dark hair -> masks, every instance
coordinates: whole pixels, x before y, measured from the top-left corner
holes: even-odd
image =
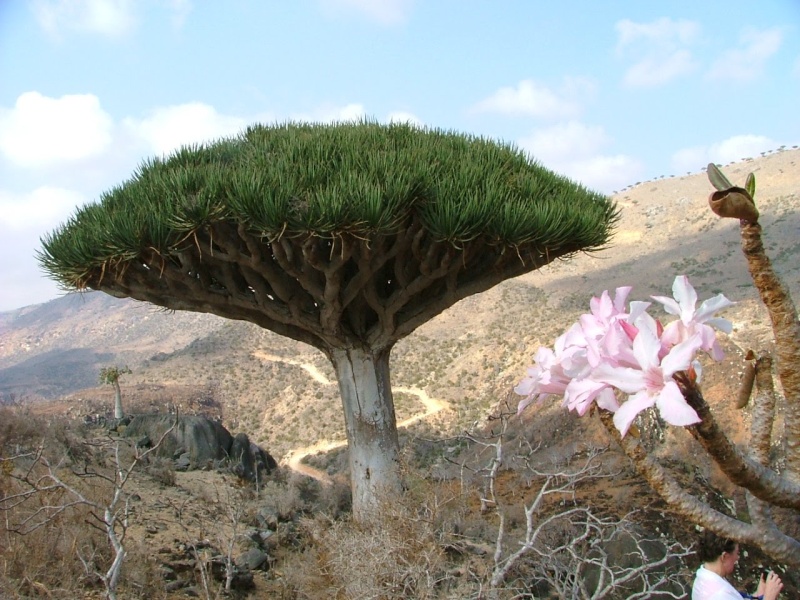
[[[716,561],[724,552],[731,553],[735,550],[737,543],[733,540],[719,537],[710,531],[706,531],[699,541],[697,553],[699,558],[702,563],[706,563]]]

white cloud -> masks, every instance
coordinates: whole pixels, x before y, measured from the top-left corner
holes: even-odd
[[[661,85],[696,69],[697,65],[688,48],[699,37],[700,29],[698,24],[692,21],[661,18],[649,23],[637,23],[627,19],[617,22],[615,26],[618,35],[617,52],[620,56],[635,57],[636,62],[627,70],[623,80],[625,85],[632,87],[643,87]]]
[[[724,164],[756,156],[761,152],[774,149],[781,144],[765,136],[746,134],[734,136],[720,142],[705,146],[698,146],[682,149],[673,154],[671,161],[673,168],[677,173],[690,172],[696,172],[704,169],[709,162]]]
[[[8,159],[18,165],[28,167],[40,167],[63,161],[75,161],[99,154],[107,148],[112,140],[112,119],[101,107],[98,97],[91,95],[66,95],[56,99],[44,96],[37,92],[28,92],[19,96],[13,109],[0,108],[0,152]]]
[[[340,107],[329,105],[323,105],[307,113],[295,113],[289,116],[292,121],[323,123],[329,123],[347,121],[356,121],[366,117],[366,112],[364,106],[357,103],[352,103]]]
[[[172,24],[175,29],[181,29],[193,8],[191,0],[163,0],[172,14]]]
[[[32,0],[31,7],[35,17],[41,28],[52,37],[58,39],[66,32],[97,34],[111,38],[123,37],[133,32],[139,25],[141,11],[147,0]],[[150,0],[146,2],[166,11],[170,16],[174,28],[178,30],[182,27],[193,8],[192,0]]]
[[[699,24],[686,20],[677,21],[664,17],[649,23],[637,23],[627,19],[622,20],[616,23],[615,28],[618,33],[618,51],[643,40],[649,44],[664,47],[672,46],[676,43],[683,44],[689,44],[699,35]]]
[[[691,57],[691,53],[685,50],[678,50],[665,56],[657,57],[647,57],[641,60],[628,69],[624,78],[624,83],[631,87],[647,87],[665,84],[685,73],[692,71],[695,67],[695,63]]]
[[[86,199],[81,193],[71,190],[50,186],[42,186],[26,194],[14,194],[0,189],[0,226],[6,229],[21,231],[33,229],[41,231],[47,228],[52,228],[68,218],[74,211],[76,207],[85,203]]]
[[[51,35],[58,35],[64,30],[72,30],[82,32],[96,33],[110,37],[117,37],[129,33],[136,25],[133,0],[36,0],[32,6],[36,18],[42,28]]]
[[[483,113],[497,113],[515,116],[530,116],[544,118],[562,118],[576,116],[580,111],[580,100],[593,93],[593,87],[588,81],[575,78],[566,78],[559,90],[555,91],[544,85],[529,79],[520,81],[516,87],[504,87],[499,89],[492,95],[479,102],[472,108],[470,112]]]
[[[523,138],[521,145],[532,152],[539,159],[545,162],[552,161],[565,161],[578,157],[584,158],[595,153],[604,145],[609,142],[609,138],[601,126],[591,127],[577,121],[571,121],[535,131],[529,137]]]
[[[414,0],[318,0],[319,4],[325,12],[330,14],[349,13],[359,13],[371,20],[384,25],[397,25],[407,21],[413,8]]]
[[[754,80],[762,71],[766,60],[776,53],[780,46],[783,38],[783,33],[779,27],[763,30],[746,29],[740,36],[738,47],[727,51],[713,63],[709,73],[709,78],[716,79],[743,82]]]
[[[249,123],[243,118],[219,114],[213,107],[202,103],[197,102],[154,109],[147,118],[140,120],[129,118],[123,119],[123,124],[128,131],[147,142],[151,151],[157,154],[167,154],[185,145],[214,141],[222,137],[237,135]]]
[[[424,127],[424,122],[412,113],[401,111],[390,112],[387,117],[386,121],[390,123],[407,123],[419,127]]]
[[[635,180],[642,169],[640,162],[631,157],[622,154],[614,155],[602,154],[602,149],[612,141],[601,126],[588,126],[575,120],[551,127],[534,131],[530,136],[520,139],[518,144],[546,167],[570,177],[590,187],[607,193],[621,188]]]
[[[16,194],[0,189],[0,237],[4,248],[0,255],[0,269],[3,293],[0,297],[0,311],[9,310],[22,306],[40,302],[45,298],[50,298],[56,295],[58,288],[56,284],[42,277],[36,277],[41,271],[35,257],[41,246],[39,239],[44,233],[52,230],[71,215],[77,206],[85,203],[85,197],[76,191],[48,186],[43,186],[25,194]]]

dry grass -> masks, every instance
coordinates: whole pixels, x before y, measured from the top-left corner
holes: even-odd
[[[412,495],[400,501],[396,499],[383,501],[379,509],[380,519],[364,524],[353,523],[350,519],[338,520],[320,515],[302,521],[303,533],[310,542],[309,550],[288,560],[284,568],[290,587],[294,589],[299,598],[314,599],[319,598],[373,600],[400,598],[417,598],[422,600],[439,598],[443,582],[448,578],[446,557],[443,549],[441,524],[431,510],[430,503],[417,504]]]

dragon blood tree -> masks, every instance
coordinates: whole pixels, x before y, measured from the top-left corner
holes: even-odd
[[[111,385],[115,391],[114,419],[122,419],[125,415],[122,407],[121,390],[119,380],[122,375],[131,374],[131,370],[126,366],[121,368],[117,366],[112,367],[106,367],[102,368],[99,374],[99,383]]]
[[[695,355],[703,350],[716,360],[724,358],[714,329],[730,332],[731,324],[715,314],[731,304],[722,294],[697,305],[698,296],[685,276],[676,277],[672,297],[652,296],[675,320],[665,326],[647,313],[650,302],[633,301],[626,305],[630,287],[618,288],[613,299],[607,292],[591,301],[591,310],[556,341],[554,348],[539,348],[535,364],[515,389],[523,397],[519,409],[552,396],[563,397],[564,406],[583,415],[596,405],[603,423],[655,491],[678,513],[724,537],[759,547],[773,559],[800,568],[800,321],[789,292],[775,272],[764,250],[759,215],[754,201],[755,179],[751,173],[744,188],[733,186],[714,164],[708,165],[708,176],[717,190],[709,198],[710,207],[718,216],[739,219],[743,251],[755,286],[770,315],[775,342],[775,370],[784,395],[780,403],[773,384],[773,357],[766,352],[759,356],[750,350],[736,407],[741,409],[750,404],[751,428],[749,442],[742,446],[733,443],[719,424],[700,389],[701,369]],[[642,444],[635,423],[637,415],[653,407],[667,424],[685,427],[732,483],[743,489],[747,505],[730,516],[689,492]],[[783,412],[783,428],[776,424],[776,409]]]
[[[68,290],[92,289],[173,309],[212,313],[227,318],[247,321],[320,349],[334,365],[345,413],[355,517],[361,519],[380,491],[399,491],[398,443],[388,360],[393,344],[459,300],[578,251],[590,251],[606,245],[618,214],[613,202],[539,166],[519,150],[481,138],[405,125],[362,122],[327,125],[293,124],[251,127],[235,138],[180,150],[168,157],[149,160],[126,182],[103,195],[99,203],[84,207],[44,240],[39,259],[45,271]]]

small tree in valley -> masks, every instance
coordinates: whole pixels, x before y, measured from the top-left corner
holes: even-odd
[[[115,366],[113,367],[105,367],[101,369],[99,377],[100,383],[105,384],[112,385],[115,392],[114,419],[120,419],[124,417],[124,412],[122,407],[121,390],[119,380],[122,375],[133,373],[127,366],[122,368]]]
[[[333,363],[342,399],[348,438],[354,514],[359,518],[374,502],[378,490],[399,491],[398,445],[389,371],[389,355],[394,343],[461,299],[576,252],[597,249],[606,244],[618,213],[613,202],[541,167],[519,150],[484,139],[406,125],[363,122],[329,125],[295,124],[250,127],[238,137],[206,146],[184,148],[168,158],[147,161],[130,180],[104,195],[100,203],[81,208],[65,225],[44,238],[40,259],[45,270],[68,290],[94,289],[179,310],[192,310],[250,322],[320,349]]]

